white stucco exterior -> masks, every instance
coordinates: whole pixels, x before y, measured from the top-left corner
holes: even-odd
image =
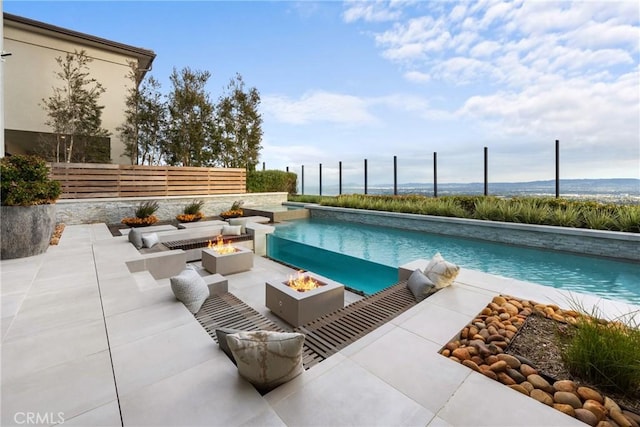
[[[13,53],[3,65],[4,101],[4,122],[6,131],[3,147],[10,153],[23,153],[26,145],[23,138],[36,137],[22,132],[19,138],[9,131],[48,132],[52,131],[45,123],[47,119],[46,113],[42,106],[42,99],[53,95],[53,87],[61,85],[55,74],[60,69],[55,59],[75,51],[85,50],[92,61],[89,65],[91,76],[101,83],[106,90],[99,99],[99,105],[104,105],[101,125],[111,133],[111,163],[130,164],[132,159],[123,156],[124,147],[116,129],[123,123],[127,89],[131,84],[130,80],[126,77],[129,71],[128,61],[137,61],[139,68],[149,69],[155,56],[153,52],[38,22],[4,13],[4,20],[3,50]]]

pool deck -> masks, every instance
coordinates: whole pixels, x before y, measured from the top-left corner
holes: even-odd
[[[640,307],[586,295],[570,294],[556,289],[463,269],[456,282],[288,383],[263,396],[237,375],[237,370],[186,308],[173,297],[167,279],[156,281],[128,271],[124,262],[139,255],[125,237],[112,237],[104,224],[66,226],[59,246],[52,246],[43,255],[0,262],[2,315],[1,426],[24,425],[30,419],[40,425],[125,426],[267,425],[272,426],[404,425],[453,426],[584,426],[584,424],[444,357],[436,352],[499,293],[567,307],[569,298],[579,299],[586,308],[595,303],[608,317],[640,309]],[[253,270],[228,276],[230,291],[256,309],[270,316],[264,305],[265,281],[274,277],[286,277],[292,270],[264,258],[255,257]],[[349,294],[347,303],[359,297]]]

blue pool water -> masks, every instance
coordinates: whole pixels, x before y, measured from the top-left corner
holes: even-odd
[[[373,293],[396,282],[398,266],[419,258],[430,258],[437,252],[462,267],[563,289],[599,295],[607,298],[621,300],[640,305],[640,264],[501,244],[392,228],[383,228],[331,220],[305,219],[278,225],[274,234],[268,239],[268,255],[272,258],[325,276],[368,294]]]

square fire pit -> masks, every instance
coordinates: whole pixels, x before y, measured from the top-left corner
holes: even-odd
[[[233,246],[234,252],[222,254],[213,249],[202,249],[202,266],[208,271],[213,274],[219,274],[223,275],[241,272],[249,270],[253,267],[253,252],[245,247],[239,247]]]
[[[316,281],[319,285],[314,289],[303,291],[297,291],[288,285],[288,280],[266,282],[266,306],[276,315],[295,327],[305,324],[317,318],[341,308],[344,306],[344,285],[310,272],[306,272],[301,275]]]

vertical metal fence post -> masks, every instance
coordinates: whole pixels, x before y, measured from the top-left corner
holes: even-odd
[[[286,166],[286,171],[288,174],[289,170],[289,166]]]
[[[322,163],[320,163],[319,166],[319,195],[322,196]]]
[[[433,162],[434,182],[434,197],[438,198],[437,183],[437,152],[434,152],[433,155]]]
[[[262,169],[264,172],[266,167],[265,162],[262,162]]]
[[[488,196],[488,147],[484,147],[484,196]]]
[[[365,195],[368,194],[367,181],[367,159],[364,159],[364,193]]]
[[[560,197],[560,173],[559,144],[559,140],[556,140],[555,143],[555,189],[555,195],[556,199]]]
[[[342,193],[342,161],[339,161],[339,195],[343,194]]]
[[[398,192],[397,183],[397,157],[398,156],[394,155],[393,160],[393,165],[394,173],[393,171],[394,187],[394,196],[397,196]]]
[[[302,165],[301,170],[301,194],[304,195],[304,165]]]

